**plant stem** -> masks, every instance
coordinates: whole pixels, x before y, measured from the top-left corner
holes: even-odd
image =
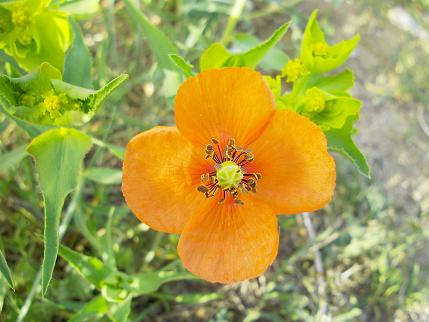
[[[246,0],[235,0],[233,5],[231,11],[223,36],[221,42],[224,46],[228,45],[229,42],[232,34],[245,6]]]
[[[318,247],[315,244],[314,257],[314,261],[315,265],[317,286],[316,288],[319,299],[318,310],[319,310],[318,315],[321,315],[321,318],[326,317],[328,314],[329,309],[326,297],[327,297],[326,286],[327,285],[324,276],[324,272],[323,261],[321,253]],[[313,244],[315,243],[316,235],[314,227],[312,222],[310,213],[303,213],[302,216],[309,240]]]

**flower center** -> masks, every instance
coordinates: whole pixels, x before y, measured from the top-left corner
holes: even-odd
[[[226,161],[222,163],[217,171],[216,175],[219,184],[222,189],[227,189],[234,188],[238,187],[239,184],[243,178],[243,173],[240,168],[235,162],[231,161]]]
[[[12,12],[12,21],[14,25],[24,28],[28,26],[30,23],[31,22],[30,15],[25,9],[18,8]]]
[[[60,110],[62,104],[61,99],[58,95],[49,95],[44,98],[44,99],[41,105],[43,114],[49,114],[52,119],[54,119],[60,116],[61,115],[59,110]]]
[[[224,194],[218,203],[224,203],[228,194],[233,198],[236,204],[244,204],[239,198],[239,192],[245,193],[250,191],[256,193],[256,185],[258,180],[262,177],[260,173],[247,173],[244,166],[253,161],[253,155],[251,151],[236,147],[234,139],[229,139],[227,144],[223,151],[220,147],[218,140],[212,139],[212,144],[207,145],[206,150],[206,159],[212,159],[214,162],[214,171],[207,173],[201,175],[201,183],[203,184],[198,187],[198,191],[204,193],[207,198],[215,196],[219,190]]]
[[[306,110],[309,112],[314,112],[318,113],[324,111],[326,106],[326,102],[324,93],[322,91],[315,87],[308,89],[305,94],[305,95],[307,99],[307,106]]]
[[[282,76],[287,76],[287,82],[295,82],[297,79],[306,75],[309,73],[307,69],[299,58],[295,58],[297,59],[289,60],[288,62],[282,71]]]

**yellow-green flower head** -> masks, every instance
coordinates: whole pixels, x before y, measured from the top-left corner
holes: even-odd
[[[326,104],[325,95],[321,90],[316,87],[312,87],[306,91],[305,96],[306,103],[305,106],[306,106],[305,111],[318,113],[324,111],[326,107]]]
[[[45,96],[43,101],[41,105],[41,112],[46,115],[49,114],[49,115],[51,119],[55,119],[61,116],[61,108],[67,103],[65,97],[61,95],[51,94],[49,94]]]
[[[305,67],[300,58],[295,58],[297,59],[289,60],[288,62],[285,66],[282,71],[282,77],[287,77],[287,82],[294,82],[298,79],[302,77],[307,75],[309,72],[307,68]]]
[[[22,68],[29,71],[35,68],[44,62],[48,62],[55,67],[62,70],[64,61],[64,56],[71,43],[71,34],[66,12],[62,12],[53,6],[49,7],[51,0],[17,0],[13,1],[0,2],[0,48],[15,59]]]
[[[32,16],[31,15],[25,8],[19,7],[12,12],[12,22],[15,26],[23,28],[27,28],[31,24],[31,20]]]

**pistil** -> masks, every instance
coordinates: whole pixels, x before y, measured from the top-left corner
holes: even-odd
[[[244,204],[239,198],[239,193],[251,192],[256,193],[257,189],[257,181],[263,177],[260,173],[248,173],[244,167],[249,163],[253,161],[254,157],[252,151],[236,147],[234,139],[229,139],[226,146],[222,151],[218,140],[212,138],[212,144],[207,145],[205,151],[205,158],[214,160],[214,171],[207,173],[201,174],[201,183],[203,184],[198,187],[198,191],[204,193],[207,198],[215,196],[218,191],[222,191],[222,197],[219,201],[220,204],[225,202],[228,194],[234,199],[234,203],[239,204]]]

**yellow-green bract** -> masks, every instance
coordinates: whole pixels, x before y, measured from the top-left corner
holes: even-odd
[[[64,56],[71,43],[71,33],[66,13],[53,7],[49,7],[51,0],[20,0],[7,2],[0,4],[0,48],[15,59],[22,68],[29,71],[35,68],[43,62],[48,62],[60,70],[63,70]]]

